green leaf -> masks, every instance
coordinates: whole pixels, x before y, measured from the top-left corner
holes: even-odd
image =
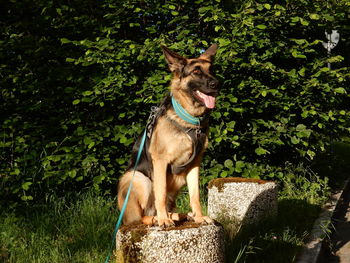
[[[344,88],[340,87],[336,88],[334,90],[335,93],[343,94],[346,94],[346,90]]]
[[[90,149],[95,145],[95,141],[94,143],[93,141],[88,144],[88,149]]]
[[[16,168],[9,174],[14,175],[19,175],[20,173],[20,169]]]
[[[296,58],[306,58],[306,56],[300,53],[296,50],[293,50],[292,52],[292,56]]]
[[[255,153],[258,155],[263,155],[269,152],[265,149],[261,147],[259,147],[255,149]]]
[[[79,104],[81,102],[79,101],[81,100],[77,99],[73,101],[72,104],[75,105]]]
[[[89,137],[84,137],[84,141],[83,139],[85,145],[88,145],[92,143],[94,141]]]
[[[60,40],[62,45],[63,44],[70,43],[71,41],[69,39],[65,38],[61,38]]]
[[[262,29],[262,30],[267,28],[266,25],[260,24],[256,26],[258,29]]]
[[[310,158],[311,159],[313,159],[315,157],[316,153],[314,151],[310,150],[309,151],[308,149],[307,154]]]
[[[29,188],[32,184],[32,182],[26,182],[22,184],[22,189],[26,191],[30,189]]]
[[[88,96],[93,94],[93,92],[91,91],[85,91],[81,94],[84,96]]]
[[[308,26],[309,24],[309,22],[307,20],[300,18],[300,23],[305,26]]]
[[[302,131],[306,129],[306,126],[303,124],[299,124],[296,126],[296,130],[298,131]]]
[[[220,173],[220,177],[224,178],[227,177],[228,174],[227,171],[223,171]]]
[[[219,143],[222,141],[222,137],[219,137],[215,138],[215,141]]]
[[[62,16],[62,12],[61,8],[56,8],[56,12],[61,16]]]
[[[198,11],[201,15],[202,14],[212,9],[212,7],[202,7],[198,9]]]
[[[271,5],[267,3],[265,5],[264,3],[264,7],[269,10],[271,9]]]
[[[21,196],[21,200],[26,201],[33,200],[33,197],[30,195],[23,195],[25,196]]]
[[[301,18],[297,16],[295,17],[291,17],[291,21],[294,22],[294,23],[299,21],[300,19]]]
[[[245,165],[246,164],[242,161],[237,161],[236,163],[236,167],[239,168],[243,168]]]
[[[68,171],[68,176],[72,178],[76,177],[77,172],[74,168],[74,170]]]
[[[306,68],[304,67],[302,67],[298,72],[299,75],[301,76],[305,76],[305,72]]]
[[[300,141],[300,139],[294,136],[290,138],[292,139],[291,140],[292,144],[298,144]]]
[[[227,168],[229,168],[233,167],[233,161],[229,159],[228,159],[224,162],[224,166]]]
[[[102,175],[98,175],[100,176],[95,176],[93,179],[93,180],[95,184],[100,184],[104,179],[105,181],[106,176]]]
[[[320,16],[317,14],[313,13],[309,15],[311,19],[316,20],[320,19]]]
[[[239,173],[242,172],[242,168],[246,167],[245,166],[245,163],[242,161],[237,161],[235,165],[235,171]]]
[[[219,44],[219,46],[222,47],[226,46],[231,44],[231,41],[227,39],[220,38],[219,40],[218,38]]]

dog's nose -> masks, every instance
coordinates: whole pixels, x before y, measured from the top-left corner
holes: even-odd
[[[216,89],[218,86],[218,80],[214,79],[211,79],[209,82],[209,87],[212,89]]]

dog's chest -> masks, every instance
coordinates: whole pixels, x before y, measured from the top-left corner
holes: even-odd
[[[190,167],[193,166],[193,163],[198,155],[201,154],[206,146],[207,139],[207,135],[205,134],[197,134],[196,133],[188,135],[193,138],[190,139],[190,147],[183,151],[183,155],[181,156],[177,156],[177,158],[170,166],[172,175],[173,174],[181,174],[185,171]]]
[[[202,153],[207,144],[207,133],[201,130],[199,134],[195,129],[189,129],[185,130],[178,127],[167,119],[161,117],[158,121],[153,133],[149,150],[153,160],[166,160],[172,173],[177,174],[183,173],[192,163],[198,154]]]

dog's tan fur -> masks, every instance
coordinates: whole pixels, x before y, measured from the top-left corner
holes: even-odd
[[[191,163],[181,174],[170,174],[167,169],[170,164],[175,165],[180,165],[186,162],[192,154],[193,148],[193,142],[188,134],[176,129],[170,124],[169,119],[173,120],[182,126],[188,128],[196,128],[196,126],[186,122],[177,115],[172,108],[168,108],[163,116],[158,119],[151,138],[149,149],[153,167],[153,177],[149,178],[140,172],[136,170],[132,190],[123,219],[124,224],[130,224],[136,222],[142,222],[148,224],[157,224],[161,226],[169,226],[174,224],[173,220],[178,219],[178,215],[171,213],[174,208],[175,199],[180,189],[187,183],[190,197],[190,203],[192,210],[192,216],[195,222],[213,222],[209,217],[203,216],[200,203],[199,188],[199,173],[200,165],[204,150],[207,146],[208,140],[206,135],[204,146]],[[174,97],[182,106],[187,112],[194,116],[201,116],[209,110],[202,104],[193,100],[186,90],[188,81],[196,77],[193,73],[182,79],[179,68],[184,65],[191,65],[186,68],[191,73],[196,67],[200,66],[202,70],[208,77],[212,77],[210,70],[211,63],[217,47],[213,45],[201,56],[197,59],[186,59],[171,51],[163,47],[163,51],[166,59],[173,74],[173,78],[171,84],[171,91]],[[120,180],[118,190],[118,205],[120,209],[124,202],[127,190],[129,186],[133,171],[129,170],[124,174]]]

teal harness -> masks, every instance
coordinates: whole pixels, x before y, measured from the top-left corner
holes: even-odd
[[[123,205],[121,210],[113,233],[112,242],[109,253],[104,263],[108,263],[109,260],[112,254],[114,243],[115,245],[116,235],[121,225],[131,191],[134,177],[144,147],[147,137],[150,138],[153,128],[155,121],[156,114],[154,113],[160,108],[153,108],[152,106],[152,111],[147,123],[146,128],[144,132],[141,140],[134,167],[133,168],[133,173],[128,189]],[[189,114],[172,95],[171,97],[171,101],[175,112],[180,118],[189,123],[198,127],[200,127],[201,121],[204,119],[201,117],[196,117]],[[191,162],[194,158],[196,150],[194,145],[194,150],[192,155],[189,161],[185,165]],[[179,125],[174,123],[177,127]],[[192,140],[194,139],[190,136]],[[182,129],[181,127],[178,128]]]

